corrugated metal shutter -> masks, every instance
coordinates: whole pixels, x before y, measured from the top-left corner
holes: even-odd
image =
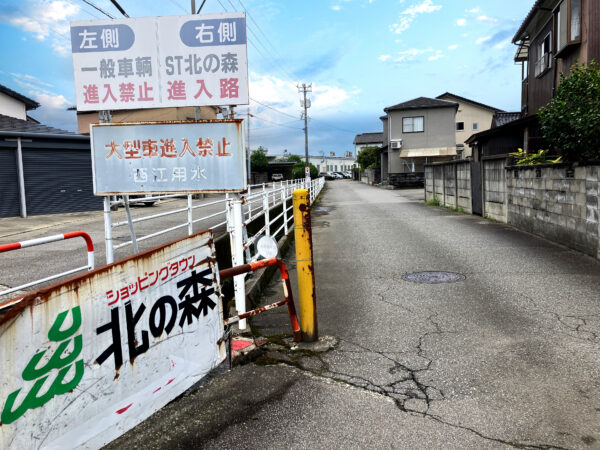
[[[20,203],[18,181],[16,150],[10,149],[0,149],[0,217],[11,217],[20,215]]]
[[[93,196],[92,174],[90,150],[51,150],[23,149],[23,156],[27,209],[28,215],[50,214],[94,210],[102,209],[102,198]]]

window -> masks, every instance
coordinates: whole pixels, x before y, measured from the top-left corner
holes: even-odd
[[[541,76],[545,71],[551,67],[551,33],[548,33],[544,38],[537,46],[537,57],[535,65],[535,76]]]
[[[424,132],[424,119],[423,115],[418,117],[407,117],[403,118],[402,125],[403,123],[402,132],[405,133],[409,133]]]
[[[456,131],[464,131],[465,127],[464,129],[464,122],[456,122]]]
[[[581,0],[564,0],[555,11],[556,47],[557,52],[559,52],[569,45],[579,43],[581,39]]]
[[[476,122],[475,121],[472,125],[472,130],[476,131],[477,129],[478,131],[478,123]]]

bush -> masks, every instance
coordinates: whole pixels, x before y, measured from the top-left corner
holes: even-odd
[[[549,150],[540,150],[536,153],[527,154],[522,148],[519,148],[517,152],[510,153],[510,156],[513,156],[516,160],[517,165],[529,165],[551,163],[558,163],[562,162],[562,156],[552,160],[547,160],[547,154]]]
[[[266,156],[266,150],[261,146],[255,151],[251,154],[251,172],[263,172],[268,170],[268,160]]]
[[[379,167],[380,161],[379,151],[379,147],[375,146],[367,146],[360,151],[357,156],[357,161],[360,165],[361,169],[364,170],[367,168],[374,168]]]
[[[305,178],[305,162],[298,162],[293,166],[292,171],[292,179]],[[311,179],[317,178],[319,174],[317,168],[313,164],[309,163],[310,175]]]
[[[568,78],[561,74],[561,81],[557,89],[555,96],[549,104],[541,108],[538,112],[541,123],[542,134],[563,157],[566,162],[573,163],[600,159],[600,65],[593,60],[587,65],[574,65],[571,69],[571,73]]]

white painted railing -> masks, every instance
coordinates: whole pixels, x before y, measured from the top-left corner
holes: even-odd
[[[223,221],[204,227],[200,226],[196,231],[207,229],[214,229],[226,225],[230,237],[232,257],[232,267],[256,260],[255,247],[259,237],[266,235],[278,239],[287,234],[293,229],[293,215],[291,202],[293,191],[297,189],[308,189],[311,203],[317,198],[325,183],[325,179],[321,177],[308,182],[304,179],[290,180],[268,184],[250,185],[246,194],[226,194],[224,198],[194,205],[192,195],[182,196],[171,195],[167,196],[147,197],[142,200],[149,201],[175,197],[188,198],[186,207],[140,217],[132,218],[129,208],[129,198],[113,202],[106,196],[104,207],[106,255],[106,264],[114,262],[114,250],[131,246],[134,254],[138,252],[138,243],[187,227],[187,235],[194,234],[194,225],[222,217]],[[134,225],[142,222],[186,212],[186,221],[167,228],[158,230],[140,237],[136,236]],[[236,297],[236,306],[239,314],[245,313],[245,292],[244,275],[239,275],[234,278]],[[131,239],[117,245],[113,244],[113,230],[121,227],[129,227]],[[113,223],[111,216],[111,206],[125,205],[127,220]],[[248,224],[264,216],[264,225],[251,236],[248,232]],[[210,207],[214,211],[215,205],[222,205],[222,210],[202,215],[203,211]],[[273,209],[282,205],[281,212],[271,217]],[[238,324],[241,329],[245,328],[245,319]]]

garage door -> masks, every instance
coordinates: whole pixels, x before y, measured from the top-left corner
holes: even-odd
[[[84,151],[76,150],[50,150],[24,149],[23,154],[23,159],[25,178],[25,185],[28,215],[50,214],[94,210],[102,209],[102,198],[93,196],[91,159],[89,150]]]
[[[0,217],[11,217],[20,215],[20,203],[18,181],[16,150],[12,149],[0,149]]]

